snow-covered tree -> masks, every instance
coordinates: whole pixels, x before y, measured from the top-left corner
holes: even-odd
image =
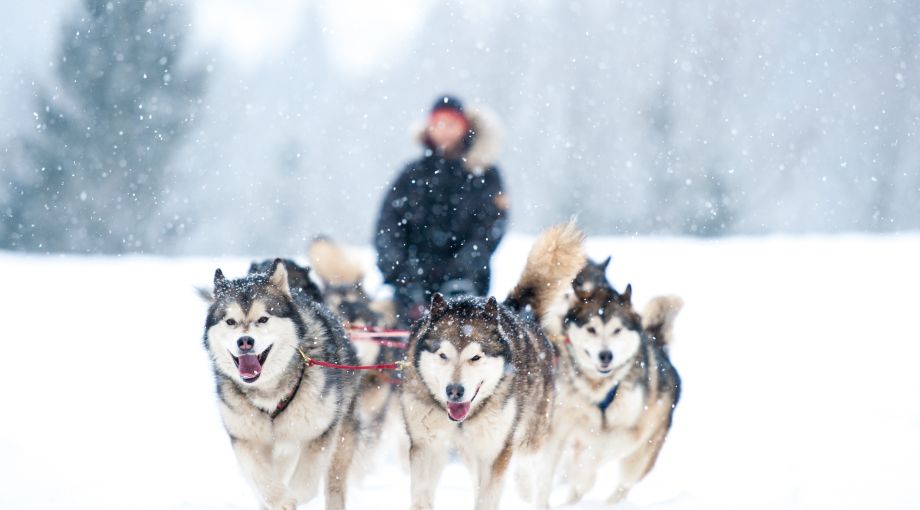
[[[40,88],[35,101],[34,132],[22,136],[23,165],[10,187],[2,245],[11,249],[111,253],[148,250],[162,242],[166,223],[157,216],[164,187],[163,172],[193,117],[204,83],[204,69],[183,67],[186,26],[180,5],[168,0],[85,0],[79,12],[64,26],[59,54],[55,61],[56,84]]]

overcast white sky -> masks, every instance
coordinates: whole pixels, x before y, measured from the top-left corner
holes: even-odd
[[[410,39],[423,20],[428,5],[425,0],[380,1],[376,0],[276,0],[269,2],[250,0],[201,0],[193,4],[196,34],[207,44],[215,44],[229,52],[244,67],[252,67],[264,59],[285,51],[295,41],[307,18],[311,5],[316,5],[322,28],[327,33],[331,51],[336,62],[349,72],[359,74],[374,63],[391,55]]]

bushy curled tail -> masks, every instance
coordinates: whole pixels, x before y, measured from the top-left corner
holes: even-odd
[[[363,279],[364,273],[362,267],[350,258],[347,252],[329,238],[321,236],[314,239],[308,247],[308,257],[312,268],[326,285],[344,285],[360,283]]]
[[[684,303],[682,299],[675,295],[654,297],[645,307],[641,315],[642,319],[642,326],[647,335],[660,347],[666,350],[673,342],[673,326],[675,318],[683,307]]]
[[[507,306],[520,311],[530,306],[537,321],[541,322],[551,303],[562,293],[570,289],[572,281],[585,264],[587,259],[582,246],[585,236],[573,220],[565,224],[554,226],[541,233],[530,250],[523,272],[516,286],[509,294],[505,302]]]

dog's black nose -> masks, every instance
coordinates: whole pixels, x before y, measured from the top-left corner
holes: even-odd
[[[248,352],[254,348],[255,341],[252,337],[248,336],[244,336],[237,339],[237,344],[240,352]]]
[[[606,350],[600,352],[598,356],[601,363],[605,365],[610,364],[613,358],[613,354],[611,350]]]
[[[464,394],[464,387],[460,384],[449,384],[446,389],[448,401],[457,402],[461,400]]]

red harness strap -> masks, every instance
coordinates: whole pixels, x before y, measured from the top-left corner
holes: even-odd
[[[408,345],[405,339],[409,336],[409,332],[404,330],[390,329],[380,327],[366,326],[346,326],[349,333],[349,338],[353,341],[357,340],[374,342],[386,347],[391,347],[405,349]],[[389,338],[400,339],[404,340],[389,340]]]
[[[329,368],[345,370],[401,370],[406,362],[400,361],[392,363],[373,365],[345,365],[326,362],[315,359],[306,355],[301,348],[297,348],[307,366],[319,366]]]
[[[353,342],[354,341],[370,341],[376,343],[385,347],[391,347],[395,348],[404,349],[407,347],[407,342],[382,339],[372,336],[364,337],[360,336],[350,335]]]
[[[373,333],[377,336],[406,337],[410,334],[408,330],[393,329],[373,326],[359,326],[347,325],[346,327],[349,331],[358,332]]]
[[[302,369],[297,382],[289,394],[282,398],[277,405],[275,410],[270,413],[271,420],[273,420],[285,410],[296,395],[300,386],[304,375],[305,369]]]

